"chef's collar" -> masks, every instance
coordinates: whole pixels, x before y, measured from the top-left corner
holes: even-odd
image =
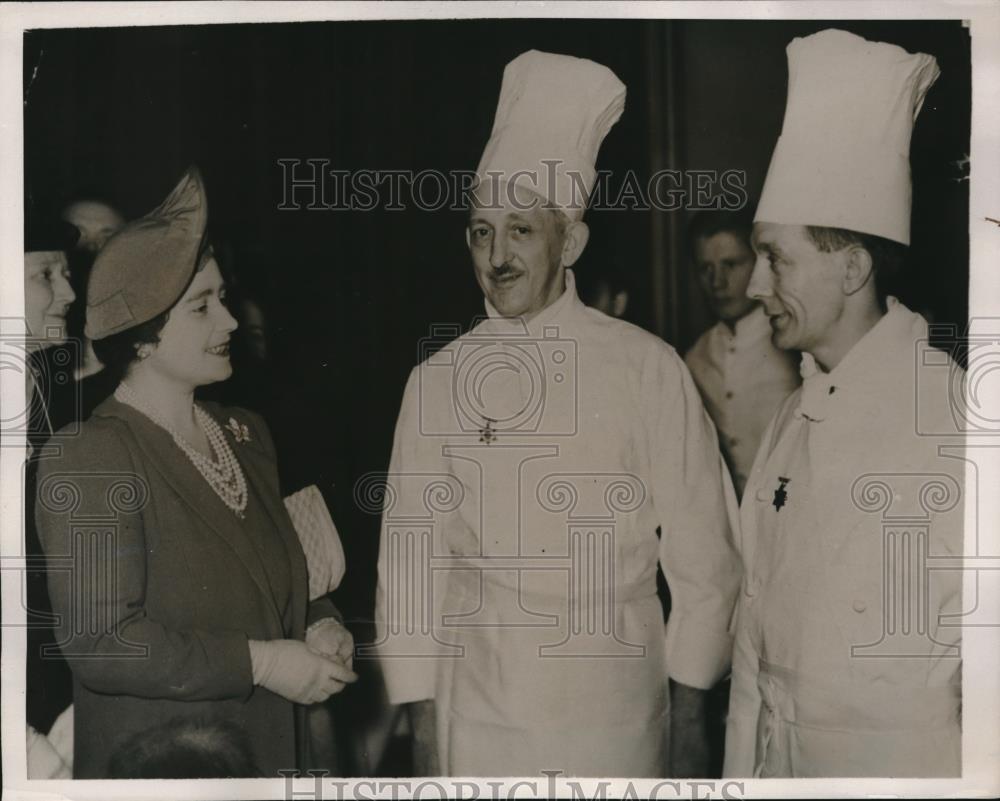
[[[532,337],[538,337],[542,335],[544,327],[548,326],[557,325],[564,312],[578,301],[573,271],[567,267],[565,271],[565,288],[562,294],[552,303],[543,309],[529,321],[525,322],[523,317],[504,317],[484,296],[484,304],[492,326],[497,327],[509,326],[513,332]]]
[[[821,421],[827,418],[838,399],[858,386],[868,394],[877,386],[898,380],[887,362],[887,354],[897,352],[897,345],[902,339],[912,340],[914,319],[918,317],[891,295],[887,300],[887,312],[849,351],[830,373],[822,370],[811,354],[803,353],[800,368],[803,384],[798,412],[812,421]]]

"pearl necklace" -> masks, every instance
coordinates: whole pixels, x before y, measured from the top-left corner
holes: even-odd
[[[181,449],[220,498],[239,518],[243,519],[248,500],[247,485],[242,469],[217,422],[198,405],[193,405],[196,420],[206,435],[215,459],[210,459],[201,454],[189,443],[132,389],[122,381],[114,393],[116,399],[136,409],[169,433],[177,446]]]

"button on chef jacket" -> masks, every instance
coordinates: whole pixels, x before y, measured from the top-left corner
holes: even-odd
[[[734,331],[720,321],[702,334],[685,356],[685,361],[700,392],[707,410],[718,430],[720,445],[729,465],[737,496],[741,497],[763,433],[783,400],[800,385],[797,354],[776,348],[771,341],[771,329],[765,312],[759,306],[736,322]]]
[[[447,775],[510,776],[557,769],[574,776],[662,776],[669,677],[695,688],[709,688],[730,670],[730,626],[742,571],[731,533],[736,504],[713,429],[688,372],[673,349],[647,332],[582,305],[569,270],[563,295],[528,323],[502,318],[487,303],[488,319],[416,367],[407,384],[395,436],[383,521],[377,611],[381,659],[391,703],[435,699],[442,770]],[[390,531],[418,525],[433,525],[432,577],[436,658],[413,656],[412,628],[387,626],[387,610],[398,610],[399,575],[412,575],[419,548],[392,549]],[[666,629],[654,584],[658,561],[666,575],[674,603]],[[440,476],[438,497],[424,490]],[[511,366],[491,371],[490,361]]]
[[[941,351],[926,359],[927,323],[891,297],[888,311],[829,374],[821,371],[808,353],[802,357],[804,385],[787,400],[764,435],[741,505],[741,547],[746,572],[738,612],[724,774],[728,776],[798,777],[871,776],[918,777],[957,775],[961,765],[959,628],[941,617],[960,612],[964,463],[954,430],[949,382],[961,387],[961,372]],[[936,562],[929,576],[918,573],[922,553]],[[920,635],[900,639],[905,630]]]

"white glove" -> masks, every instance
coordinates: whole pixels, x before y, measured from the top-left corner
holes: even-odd
[[[305,704],[317,703],[342,690],[346,684],[357,680],[357,675],[344,665],[315,653],[308,648],[305,643],[297,640],[284,639],[267,641],[248,640],[254,683],[296,703]]]
[[[353,667],[353,653],[354,647],[353,638],[349,630],[335,618],[329,617],[316,622],[307,629],[305,637],[305,642],[308,648],[318,654],[337,661],[349,668]]]
[[[27,778],[32,779],[72,779],[72,770],[62,759],[46,736],[38,732],[31,726],[27,724]]]

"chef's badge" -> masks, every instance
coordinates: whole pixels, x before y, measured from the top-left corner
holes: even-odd
[[[785,504],[787,500],[788,494],[785,488],[790,482],[790,478],[782,477],[779,476],[778,479],[780,483],[778,488],[775,490],[772,503],[778,513]]]
[[[485,426],[479,430],[480,436],[480,442],[490,445],[497,437],[496,431],[492,427],[496,420],[484,416]]]

